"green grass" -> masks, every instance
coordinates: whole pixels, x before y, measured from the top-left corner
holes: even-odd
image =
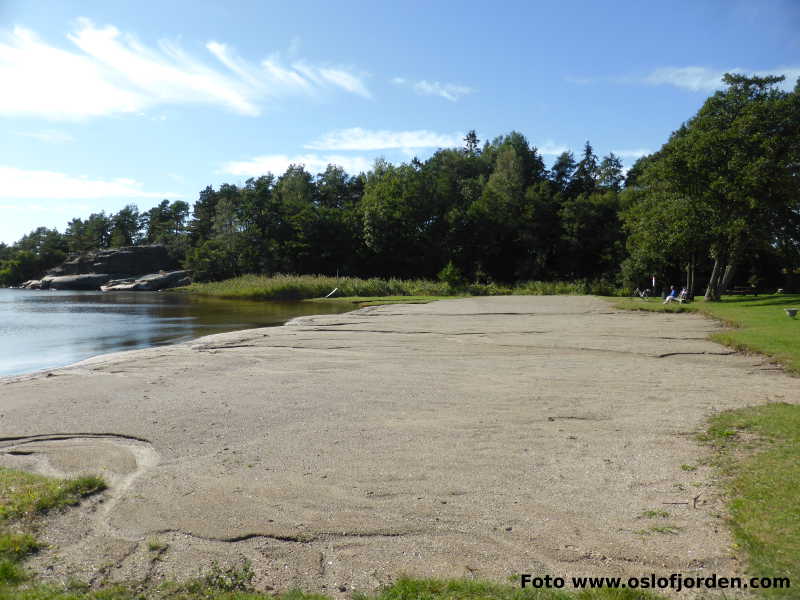
[[[754,576],[789,577],[795,589],[763,591],[763,595],[772,598],[797,598],[800,594],[796,589],[800,581],[800,405],[777,403],[757,407],[727,411],[713,417],[707,432],[702,439],[714,447],[717,455],[717,464],[725,477],[729,499],[730,524],[737,544],[746,554],[749,574]]]
[[[649,300],[635,299],[628,298],[622,299],[611,297],[607,299],[614,301],[614,307],[626,310],[653,312],[680,313],[701,312],[701,302],[695,302],[686,304],[670,303],[665,305],[657,298],[653,298]]]
[[[770,356],[783,365],[788,372],[800,374],[800,318],[790,319],[783,309],[793,307],[800,307],[800,294],[775,294],[756,297],[738,296],[726,296],[719,302],[705,302],[700,300],[684,305],[671,303],[664,306],[657,298],[647,301],[635,299],[615,300],[615,306],[623,309],[662,312],[701,312],[720,320],[729,325],[729,329],[712,335],[712,340],[741,351],[756,352]]]
[[[467,283],[454,287],[445,282],[421,279],[403,280],[394,278],[386,279],[375,278],[363,279],[352,277],[336,277],[317,275],[293,275],[279,274],[274,276],[258,275],[246,275],[218,282],[196,283],[173,291],[230,299],[269,300],[300,300],[326,297],[334,288],[338,288],[336,297],[366,299],[406,297],[438,298],[460,296],[480,296],[517,294],[532,295],[617,295],[623,292],[603,281],[545,282],[537,281],[521,282],[512,286],[490,283]]]
[[[725,297],[723,302],[713,303],[704,303],[704,312],[736,326],[732,329],[715,334],[711,339],[739,350],[759,352],[773,357],[784,365],[791,372],[800,373],[800,318],[790,319],[783,308],[800,307],[800,294],[782,294],[756,297]]]
[[[32,535],[25,533],[16,533],[6,532],[0,534],[0,560],[5,560],[14,562],[18,562],[40,549],[41,545]]]
[[[677,535],[681,530],[681,528],[673,525],[661,525],[659,526],[652,526],[645,530],[645,535],[654,534]]]
[[[661,518],[668,518],[671,514],[667,511],[659,509],[655,510],[647,510],[643,512],[640,516],[640,518],[646,518],[650,519]]]
[[[334,288],[338,288],[337,296],[344,297],[436,296],[450,296],[452,290],[446,283],[424,280],[377,279],[362,279],[350,277],[335,277],[316,275],[279,275],[274,276],[246,275],[218,282],[196,283],[178,290],[196,294],[231,299],[271,300],[295,300],[321,298],[329,294]]]
[[[460,296],[455,295],[451,296],[394,296],[372,297],[359,296],[339,297],[335,297],[324,299],[312,299],[307,301],[316,303],[321,302],[327,302],[341,304],[350,304],[358,306],[370,306],[392,304],[421,304],[439,300],[461,298],[466,296]]]
[[[148,551],[153,552],[160,553],[164,551],[168,548],[168,544],[162,542],[156,539],[150,539],[147,543],[147,547]]]
[[[663,600],[663,596],[641,591],[618,589],[587,590],[578,592],[527,588],[523,589],[517,584],[500,584],[482,581],[402,578],[375,594],[368,595],[357,593],[352,594],[353,600]],[[157,598],[167,600],[329,600],[328,596],[294,590],[279,594],[258,593],[249,590],[249,583],[243,586],[227,580],[220,582],[206,576],[189,583],[178,586],[167,584],[151,590],[135,590],[131,587],[117,586],[99,590],[90,590],[79,585],[68,588],[40,585],[30,585],[14,589],[0,590],[0,600],[112,600],[141,600]]]
[[[59,480],[16,470],[0,468],[0,520],[9,520],[35,516],[51,510],[76,505],[82,498],[103,490],[106,486],[101,477],[87,476],[74,479]]]
[[[29,578],[19,564],[28,556],[41,548],[41,544],[25,529],[30,527],[31,519],[55,509],[60,509],[77,504],[82,498],[102,490],[106,487],[102,479],[92,476],[63,480],[53,479],[21,471],[4,468],[0,468],[0,596]]]

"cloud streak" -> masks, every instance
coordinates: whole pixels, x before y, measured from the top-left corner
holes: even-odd
[[[685,67],[666,67],[655,69],[644,78],[643,82],[652,85],[667,85],[695,92],[710,92],[725,87],[722,78],[725,73],[737,73],[760,76],[773,75],[786,75],[786,80],[780,85],[784,89],[789,90],[793,88],[797,79],[800,75],[800,67],[779,67],[771,70],[749,71],[739,68],[733,68],[721,70],[697,66],[687,66]]]
[[[29,170],[8,166],[0,165],[0,180],[3,184],[0,188],[0,199],[38,199],[55,200],[78,199],[83,200],[117,198],[177,198],[181,195],[168,192],[155,192],[145,190],[142,183],[128,178],[118,178],[110,180],[93,179],[88,177],[78,177],[58,172],[42,170]]]
[[[290,165],[303,165],[311,174],[323,172],[329,164],[341,166],[347,172],[353,174],[368,171],[372,166],[373,160],[360,156],[328,155],[321,155],[313,153],[291,156],[282,154],[261,155],[248,160],[227,162],[223,165],[222,172],[231,175],[249,177],[256,177],[270,173],[277,175],[282,175]]]
[[[617,157],[625,159],[630,159],[635,160],[642,157],[653,153],[653,151],[645,148],[640,148],[636,149],[630,149],[614,150],[612,151]]]
[[[456,102],[463,97],[467,95],[475,92],[475,89],[464,85],[452,83],[443,83],[436,81],[430,82],[426,80],[415,81],[411,81],[401,77],[394,77],[391,82],[396,85],[410,88],[419,95],[438,96],[452,102]]]
[[[562,144],[558,144],[550,140],[549,140],[537,146],[538,152],[543,155],[554,156],[558,156],[565,152],[569,152],[571,150],[567,146]]]
[[[286,65],[276,54],[256,64],[242,58],[223,42],[211,41],[206,44],[211,62],[192,56],[176,43],[162,40],[154,47],[145,46],[137,38],[110,25],[98,27],[90,19],[77,19],[75,28],[67,37],[74,47],[67,50],[50,45],[30,30],[17,26],[0,41],[0,78],[4,85],[4,93],[0,95],[0,115],[38,116],[58,120],[72,120],[119,114],[137,114],[158,105],[171,104],[203,104],[221,107],[242,115],[253,116],[259,115],[266,100],[298,95],[317,97],[328,91],[339,91],[367,98],[372,97],[361,75],[347,68],[313,64],[298,60]]]
[[[368,151],[392,149],[400,149],[435,148],[461,146],[461,134],[443,134],[425,130],[396,131],[384,130],[366,130],[358,127],[332,131],[305,145],[305,149],[318,150],[357,151]]]

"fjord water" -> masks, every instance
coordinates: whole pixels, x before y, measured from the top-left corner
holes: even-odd
[[[176,293],[142,292],[119,292],[115,293],[0,289],[0,376],[17,374],[67,365],[100,354],[180,342],[210,334],[256,327],[279,325],[297,316],[346,312],[354,307],[342,304],[303,302],[258,302],[211,299]]]

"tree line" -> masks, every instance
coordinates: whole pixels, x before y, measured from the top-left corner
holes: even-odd
[[[447,277],[450,281],[605,280],[635,288],[651,278],[692,286],[708,281],[707,297],[714,299],[735,281],[774,286],[800,265],[800,93],[781,91],[778,77],[752,78],[726,74],[726,88],[711,96],[694,117],[679,127],[658,152],[638,160],[626,175],[621,160],[612,153],[599,158],[588,141],[579,155],[564,151],[548,169],[538,149],[516,131],[481,144],[474,130],[465,135],[463,147],[438,150],[431,158],[395,165],[379,158],[368,172],[352,176],[334,164],[315,176],[300,165],[292,165],[282,174],[248,179],[244,184],[204,188],[193,205],[166,201],[142,214],[132,204],[113,214],[100,213],[72,220],[64,233],[40,227],[9,247],[0,245],[0,282],[9,285],[38,276],[70,252],[151,243],[162,243],[202,280],[215,280],[248,273],[308,273],[411,278]]]

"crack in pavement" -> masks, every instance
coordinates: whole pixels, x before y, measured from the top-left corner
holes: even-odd
[[[705,351],[698,352],[675,352],[653,355],[656,358],[662,358],[674,356],[685,355],[703,355],[726,356],[735,354],[738,352],[734,351],[713,352]]]
[[[260,532],[248,533],[236,536],[226,537],[203,536],[181,529],[168,528],[154,532],[156,534],[178,534],[205,541],[225,543],[237,543],[254,539],[266,539],[292,543],[307,544],[322,540],[342,538],[346,539],[357,538],[394,538],[412,535],[419,535],[424,532],[415,531],[401,532],[382,531],[374,532],[349,532],[345,531],[337,532],[322,531],[308,534],[272,534]]]
[[[419,335],[423,334],[432,335],[450,336],[457,335],[488,335],[488,332],[440,332],[436,331],[390,330],[353,329],[328,329],[324,327],[315,327],[308,330],[313,331],[320,331],[362,333],[394,334],[405,335]]]
[[[225,349],[244,348],[259,347],[254,344],[226,344],[228,345],[204,346],[196,346],[193,348],[197,351],[201,351],[216,350]]]
[[[151,444],[150,440],[140,437],[126,434],[108,433],[83,433],[63,433],[37,434],[22,436],[0,437],[0,448],[11,447],[24,444],[48,441],[59,441],[75,439],[117,439],[128,440]],[[2,444],[2,442],[15,442],[12,444]]]

